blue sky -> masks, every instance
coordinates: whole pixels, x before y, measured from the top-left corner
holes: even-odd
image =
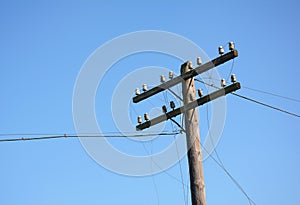
[[[82,66],[88,57],[100,46],[106,42],[126,33],[144,30],[160,30],[175,33],[191,40],[201,47],[210,58],[218,57],[217,47],[229,41],[235,41],[240,56],[235,60],[233,71],[242,85],[294,98],[300,99],[298,80],[300,72],[297,65],[300,44],[299,15],[300,5],[298,1],[223,1],[188,1],[184,2],[158,1],[27,1],[0,2],[0,60],[1,91],[0,114],[0,134],[15,133],[28,134],[32,133],[59,134],[76,132],[73,122],[72,109],[73,89]],[[184,204],[182,185],[176,180],[181,178],[178,164],[164,172],[153,176],[143,177],[131,177],[114,173],[103,168],[91,159],[77,139],[59,139],[55,140],[0,143],[0,170],[0,204],[167,204]],[[257,204],[299,204],[300,163],[299,156],[299,118],[294,117],[229,95],[227,95],[226,122],[217,150],[225,166]],[[109,100],[102,100],[111,97],[111,91],[119,80],[135,69],[146,66],[155,65],[171,69],[178,73],[181,62],[163,55],[146,54],[138,56],[130,56],[117,64],[107,74],[98,89],[96,99],[97,120],[104,123],[106,132],[117,131],[111,119]],[[225,173],[210,159],[206,159],[204,165],[207,200],[207,204],[248,204],[247,200]],[[299,103],[255,92],[242,88],[238,93],[299,114],[300,110]],[[120,149],[137,154],[146,154],[140,143],[133,145],[125,139],[116,139],[109,141]],[[206,107],[199,108],[201,135],[205,136],[207,131]],[[146,144],[147,148],[157,151],[166,143],[163,139],[158,139],[151,144]],[[230,70],[231,62],[218,68],[220,76],[227,77]],[[184,181],[187,182],[187,166],[186,157],[181,160]],[[147,107],[138,109],[151,109],[151,104]]]

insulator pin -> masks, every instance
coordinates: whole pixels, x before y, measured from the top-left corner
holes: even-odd
[[[166,80],[164,75],[161,75],[160,78],[161,83],[164,83]]]
[[[144,92],[147,91],[147,85],[145,84],[143,84],[142,89]]]
[[[149,116],[148,113],[146,113],[144,114],[144,118],[147,122],[149,120]]]
[[[169,79],[173,79],[174,75],[172,71],[169,71]]]
[[[137,118],[138,123],[141,124],[142,122],[142,118],[143,117],[139,116]]]
[[[140,91],[139,88],[136,88],[135,90],[135,94],[138,95],[140,95]]]
[[[225,79],[221,79],[221,86],[224,87],[226,86],[226,82]]]
[[[203,95],[203,90],[202,89],[198,89],[198,96],[201,98]]]
[[[218,50],[220,55],[223,55],[224,54],[224,50],[222,46],[219,46]]]
[[[230,42],[228,43],[229,45],[229,50],[233,51],[235,48],[234,42]]]
[[[237,81],[236,79],[236,75],[234,74],[233,74],[231,76],[231,82],[234,83]]]
[[[174,101],[170,101],[170,106],[173,110],[175,108],[175,104]]]
[[[200,57],[197,57],[197,65],[201,66],[200,65],[202,64],[202,61]]]
[[[165,113],[167,112],[167,108],[164,104],[162,107],[162,112]]]

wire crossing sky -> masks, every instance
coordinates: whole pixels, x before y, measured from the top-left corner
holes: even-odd
[[[92,135],[69,135],[65,134],[63,135],[49,136],[31,137],[26,137],[6,139],[0,139],[0,142],[7,142],[22,141],[41,140],[53,139],[68,138],[128,138],[135,137],[133,138],[140,137],[159,136],[173,136],[177,134],[179,134],[179,132],[172,132],[167,133],[157,133],[139,134],[120,135],[108,135],[104,134]],[[7,136],[4,134],[0,135],[3,136]],[[29,135],[27,134],[26,134],[24,135]]]
[[[251,98],[234,93],[230,93],[233,95],[246,100],[256,103],[259,105],[261,105],[275,110],[281,112],[297,117],[300,117],[300,115],[284,110],[280,108],[276,107],[273,106],[256,100]],[[252,90],[257,91],[263,93],[270,94],[274,96],[289,100],[295,101],[298,102],[298,100],[291,98],[279,95],[273,94],[268,92],[260,91],[262,90],[253,89],[249,88]],[[213,87],[219,89],[219,87],[212,84],[207,83],[201,80],[196,79],[196,81],[200,82],[211,87]]]

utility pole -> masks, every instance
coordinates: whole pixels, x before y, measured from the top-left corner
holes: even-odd
[[[142,94],[137,87],[136,92],[136,96],[132,98],[134,103],[137,103],[162,91],[167,90],[171,87],[179,83],[182,83],[182,92],[184,105],[171,111],[167,112],[166,106],[163,106],[163,110],[164,114],[150,120],[148,114],[145,114],[145,122],[142,122],[142,117],[138,115],[138,125],[136,126],[136,130],[142,130],[177,116],[177,115],[184,114],[185,118],[185,129],[187,142],[189,170],[190,176],[190,184],[192,205],[206,205],[204,174],[202,163],[202,157],[200,145],[200,137],[199,126],[198,111],[197,107],[202,105],[222,96],[240,89],[240,83],[236,82],[235,75],[232,79],[232,85],[226,86],[225,80],[222,80],[222,88],[204,96],[200,96],[200,98],[196,99],[196,91],[194,81],[194,76],[196,76],[228,61],[238,56],[238,52],[234,48],[234,44],[230,41],[229,46],[230,52],[224,54],[223,48],[219,46],[219,52],[220,56],[211,61],[199,66],[195,68],[192,68],[191,62],[187,62],[181,65],[181,75],[166,82],[164,82],[160,85],[149,90],[144,89]]]
[[[198,110],[196,106],[192,109],[188,110],[184,112],[185,120],[185,127],[187,144],[188,154],[188,160],[190,177],[191,197],[193,205],[206,205],[205,192],[204,176],[202,164],[202,156],[200,146],[200,134],[199,129]],[[186,105],[196,100],[196,91],[194,83],[194,78],[192,77],[182,82],[182,90],[184,105]],[[190,71],[191,67],[189,62],[185,62],[181,67],[181,75],[182,75]]]

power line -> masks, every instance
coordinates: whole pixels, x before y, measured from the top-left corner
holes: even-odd
[[[295,98],[289,97],[282,95],[267,91],[265,91],[260,89],[254,88],[247,86],[243,85],[243,88],[253,91],[260,93],[269,95],[284,99],[300,103],[300,100]],[[205,82],[198,79],[194,79],[197,81],[212,87],[214,87],[214,86],[210,84]],[[218,81],[218,83],[220,79],[206,78],[201,78],[203,79],[207,79],[215,81]],[[230,83],[227,79],[226,82],[226,83]],[[216,88],[218,88],[217,86]]]
[[[291,115],[296,117],[300,117],[300,115],[284,110],[271,105],[269,105],[265,103],[258,101],[248,97],[240,95],[235,93],[231,93],[231,94],[244,99],[255,103],[259,104],[263,106],[268,107],[275,110]]]
[[[296,117],[300,117],[300,115],[299,115],[295,113],[290,112],[274,106],[258,101],[253,99],[249,97],[243,96],[235,93],[231,93],[231,94],[244,99],[258,104],[275,110],[291,115]],[[220,89],[219,87],[215,86],[212,84],[210,84],[198,79],[195,79],[195,80],[204,84],[215,88]]]
[[[141,142],[144,148],[148,155],[150,155],[151,161],[160,169],[166,174],[177,181],[178,182],[182,185],[183,195],[185,205],[189,204],[188,203],[188,200],[186,196],[185,195],[185,186],[187,190],[190,187],[187,185],[183,182],[183,173],[181,163],[179,156],[178,146],[175,138],[178,133],[176,134],[173,135],[173,136],[176,147],[176,149],[178,160],[180,170],[181,180],[167,172],[168,171],[164,170],[153,160],[152,154],[151,152],[151,156],[147,149],[144,143],[145,142]],[[157,186],[155,182],[154,176],[152,175],[151,174],[153,181],[157,197],[158,203],[159,205],[159,199]],[[151,165],[151,170],[152,168],[152,163]],[[151,142],[152,144],[152,141]]]
[[[294,98],[288,97],[281,95],[266,91],[260,90],[261,89],[252,88],[245,86],[243,86],[243,88],[257,92],[259,92],[265,94],[271,95],[277,97],[289,100],[297,102],[300,102],[300,100]]]
[[[14,138],[9,139],[9,138],[4,139],[0,139],[0,142],[7,142],[24,141],[43,140],[55,139],[66,138],[120,138],[139,137],[160,136],[172,136],[180,133],[178,132],[164,132],[162,133],[154,133],[140,134],[122,135],[100,135],[102,134],[96,135],[66,135],[68,134],[52,136],[32,137],[28,137]],[[0,134],[3,136],[5,136],[6,135],[4,134]],[[11,134],[7,134],[6,136],[9,135]],[[27,134],[22,134],[25,135]]]
[[[246,197],[248,200],[250,205],[253,204],[255,205],[255,203],[242,187],[238,182],[230,173],[225,167],[224,165],[219,162],[217,162],[219,161],[210,154],[209,153],[203,145],[201,143],[201,146],[207,153],[210,158],[213,159],[213,160],[228,176],[240,190]]]
[[[231,66],[230,71],[227,78],[226,77],[226,81],[228,81],[231,75],[234,68],[234,60],[233,58]]]
[[[201,142],[200,143],[200,144],[203,149],[214,162],[224,171],[233,182],[240,190],[245,196],[248,200],[250,205],[254,204],[255,205],[255,203],[247,193],[238,182],[230,173],[223,164],[220,158],[217,158],[221,161],[218,161],[215,157],[210,154],[209,153],[207,149],[203,146]],[[184,128],[179,125],[181,124],[177,123],[176,124],[185,132]]]
[[[179,154],[178,147],[175,137],[176,136],[173,136],[176,147],[176,149],[178,160],[180,170],[180,174],[182,183],[183,196],[185,204],[186,205],[187,205],[188,202],[187,201],[185,194],[185,187],[183,179],[183,174],[181,162]]]
[[[155,191],[157,202],[158,205],[160,204],[159,194],[157,186],[155,179],[155,176],[153,175],[151,175],[152,180]],[[151,149],[151,153],[148,152],[148,150],[145,145],[145,142],[141,142],[141,145],[142,143],[144,149],[149,156],[150,154],[151,164],[151,171],[152,173],[153,165],[152,167],[152,162],[154,162],[152,155],[153,155],[152,150],[152,146]],[[152,140],[151,143],[152,145]]]
[[[188,204],[187,198],[185,194],[185,185],[183,179],[183,175],[181,161],[179,157],[178,145],[177,144],[175,137],[175,135],[173,136],[176,147],[176,150],[178,159],[180,174],[182,187],[184,203],[186,205]],[[182,98],[169,88],[170,89],[166,89],[171,93],[180,100],[183,101]],[[163,93],[165,100],[166,105],[169,101],[168,97],[168,93],[167,92],[163,92]],[[171,118],[171,122],[172,130],[174,130],[174,127],[172,123],[173,122],[180,127],[180,125],[175,120]],[[177,100],[176,98],[174,99]]]
[[[214,151],[217,157],[217,159],[209,153],[205,147],[203,146],[201,142],[200,141],[201,146],[203,149],[208,155],[228,176],[239,189],[245,196],[247,199],[250,205],[254,204],[255,205],[255,203],[249,196],[246,192],[238,182],[230,173],[226,168],[223,163],[219,156],[218,152],[217,151],[215,147]],[[215,88],[219,89],[221,89],[216,86],[206,83],[203,81],[196,79],[195,80],[207,85]],[[209,130],[209,122],[208,113],[208,109],[206,106],[206,115],[208,128]],[[209,136],[211,140],[211,144],[212,142],[214,147],[214,143],[211,137],[212,136]],[[230,93],[235,95],[237,96],[241,96],[234,93]],[[231,69],[232,72],[234,62],[233,63]],[[209,135],[211,134],[210,133],[208,129]]]
[[[210,130],[210,126],[209,123],[210,125],[208,110],[208,105],[206,105],[206,114],[207,122],[208,132],[209,138],[213,147],[214,147],[214,151],[217,158],[222,166],[224,166],[222,161],[218,154],[216,144],[215,144],[213,139],[212,138]]]
[[[265,91],[258,89],[248,87],[244,86],[243,87],[245,88],[253,91],[262,93],[274,96],[285,99],[297,102],[300,102],[300,100],[284,96],[280,95]],[[230,76],[234,68],[234,60],[233,58],[232,63],[229,74],[226,80],[227,83],[228,81]]]

